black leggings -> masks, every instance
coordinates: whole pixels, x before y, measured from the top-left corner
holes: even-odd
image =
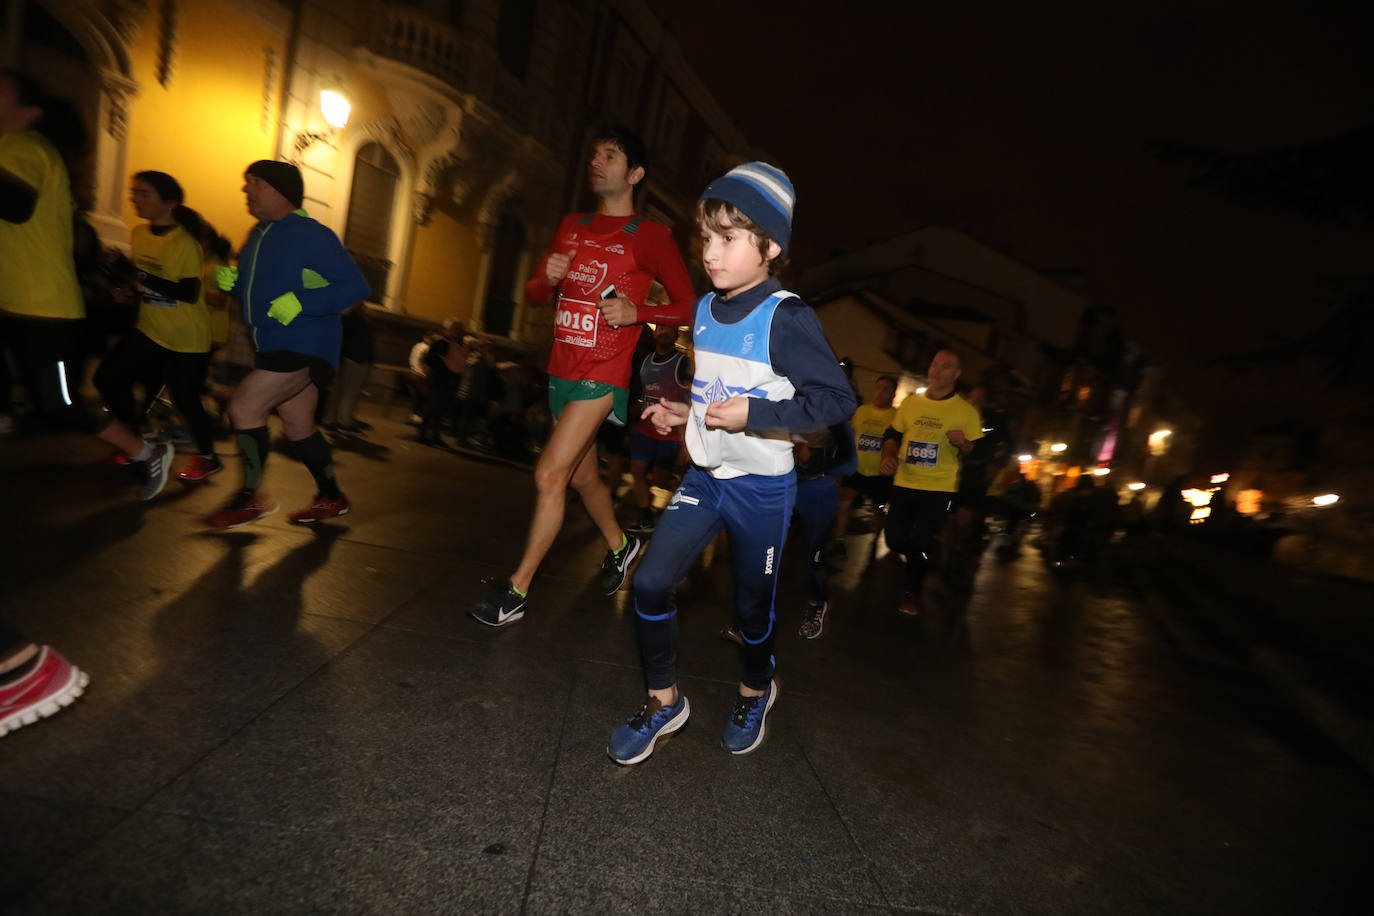
[[[79,320],[37,319],[0,314],[0,413],[11,413],[9,370],[4,358],[6,349],[13,357],[22,381],[28,390],[30,408],[41,419],[57,427],[91,432],[95,424],[82,405],[79,393],[81,381],[78,367],[81,357],[79,335],[84,322]]]
[[[203,405],[201,398],[209,366],[209,353],[186,353],[170,350],[154,342],[138,330],[130,330],[108,353],[95,373],[94,382],[112,416],[138,434],[148,402],[156,395],[158,387],[165,383],[174,405],[187,421],[199,452],[207,455],[213,453],[213,424]],[[142,408],[133,397],[134,383],[142,383],[146,389],[146,399]]]
[[[941,535],[954,493],[919,490],[893,485],[890,497],[890,507],[885,529],[885,538],[890,549],[906,557],[906,588],[918,595],[927,570],[937,559]]]

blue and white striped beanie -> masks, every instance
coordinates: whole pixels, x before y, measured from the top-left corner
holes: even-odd
[[[795,198],[793,185],[783,171],[769,164],[755,161],[738,166],[709,184],[698,200],[717,199],[733,205],[779,245],[784,256],[788,251]]]

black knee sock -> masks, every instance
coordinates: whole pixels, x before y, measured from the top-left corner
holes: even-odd
[[[341,495],[339,488],[334,478],[331,450],[328,444],[320,432],[316,431],[311,436],[293,443],[296,456],[307,468],[315,479],[320,496],[332,498]]]
[[[244,482],[243,489],[250,492],[255,491],[260,485],[271,444],[269,431],[265,425],[251,429],[235,429],[236,438],[244,458]]]

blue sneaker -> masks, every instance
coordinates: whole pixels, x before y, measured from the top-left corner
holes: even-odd
[[[737,695],[734,709],[726,725],[722,740],[722,746],[733,754],[740,755],[751,753],[761,744],[765,733],[765,719],[779,692],[776,680],[771,680],[766,691],[762,696],[748,697]]]
[[[644,705],[612,734],[607,747],[607,754],[619,764],[628,765],[637,764],[651,755],[658,740],[680,729],[688,719],[690,706],[684,694],[679,690],[677,701],[672,705],[665,708],[657,698],[650,697]]]

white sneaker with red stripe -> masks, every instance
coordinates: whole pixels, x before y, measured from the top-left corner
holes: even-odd
[[[63,656],[49,646],[41,646],[29,672],[10,683],[0,683],[0,736],[54,714],[69,705],[82,694],[89,681],[88,675],[74,666]]]

